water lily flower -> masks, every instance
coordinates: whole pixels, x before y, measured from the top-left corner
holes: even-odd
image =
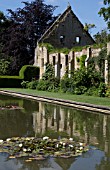
[[[23,148],[23,151],[26,152],[28,150],[25,148]]]
[[[56,146],[58,149],[59,145],[59,144],[57,144]]]
[[[63,143],[63,145],[64,147],[66,143]]]
[[[46,136],[42,138],[44,139],[42,140],[48,140],[50,138]]]
[[[73,145],[70,144],[69,147],[72,148],[73,148]]]
[[[83,143],[79,143],[80,146],[83,146]]]
[[[73,138],[69,138],[70,141],[73,141]]]
[[[23,146],[22,142],[20,145],[19,143],[19,147],[22,147]]]
[[[78,148],[81,150],[83,150],[83,147]]]
[[[0,143],[3,143],[3,140],[0,140]]]
[[[7,138],[6,141],[8,142],[12,139],[9,138]]]

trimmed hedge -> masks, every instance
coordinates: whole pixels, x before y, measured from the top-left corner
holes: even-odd
[[[18,76],[0,76],[0,88],[20,88],[21,86],[22,78],[21,78]]]
[[[23,80],[28,81],[32,81],[32,79],[34,79],[38,80],[39,78],[39,67],[34,66],[30,65],[24,65],[21,69],[19,73],[19,75]]]
[[[37,67],[30,65],[26,65],[22,67],[19,73],[19,76],[0,76],[0,88],[18,88],[22,87],[21,84],[21,83],[23,80],[26,81],[30,81],[34,78],[35,79],[39,79],[39,67]]]

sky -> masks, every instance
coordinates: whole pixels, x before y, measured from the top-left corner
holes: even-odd
[[[107,26],[103,18],[99,16],[98,12],[100,9],[100,8],[104,6],[103,4],[103,0],[44,0],[44,3],[54,5],[52,6],[56,6],[57,4],[58,8],[57,8],[54,13],[55,15],[63,13],[66,8],[67,8],[68,4],[68,1],[71,6],[73,11],[78,18],[84,26],[85,23],[91,24],[95,24],[96,28],[91,29],[91,35],[93,35],[99,32],[107,27]],[[0,11],[5,12],[3,13],[7,14],[6,10],[9,9],[15,10],[20,7],[21,8],[23,8],[23,4],[20,2],[25,1],[31,2],[34,0],[0,0]]]

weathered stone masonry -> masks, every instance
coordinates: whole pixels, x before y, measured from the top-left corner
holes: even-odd
[[[70,49],[75,46],[81,46],[90,45],[95,43],[93,39],[90,35],[84,28],[82,24],[73,12],[71,8],[71,6],[68,6],[66,10],[65,10],[63,14],[61,14],[58,18],[52,25],[42,36],[39,40],[38,43],[49,43],[55,47],[56,48],[63,48],[65,47]]]
[[[59,78],[62,78],[64,76],[68,65],[69,78],[71,75],[71,71],[76,70],[79,68],[80,68],[80,66],[77,60],[83,55],[85,55],[87,56],[85,61],[85,65],[87,68],[89,60],[92,57],[96,57],[98,56],[100,51],[101,51],[101,48],[99,48],[95,49],[90,47],[86,48],[81,51],[78,52],[70,51],[71,52],[67,55],[66,55],[62,53],[57,53],[49,54],[47,48],[43,46],[44,47],[37,46],[35,61],[34,65],[36,65],[40,67],[40,78],[42,78],[42,75],[45,71],[45,67],[46,63],[50,63],[54,66],[55,70],[55,76]],[[105,83],[108,83],[109,79],[108,74],[108,62],[109,61],[105,60]],[[107,46],[107,53],[109,56],[110,52],[110,43],[108,43]]]
[[[40,67],[40,78],[42,78],[42,75],[45,71],[45,64],[50,63],[54,66],[55,70],[55,76],[59,78],[61,78],[65,75],[65,71],[66,71],[68,67],[69,76],[68,74],[69,78],[71,75],[71,71],[76,70],[81,67],[80,66],[77,59],[86,54],[87,57],[85,61],[85,65],[87,68],[89,60],[92,57],[97,57],[102,49],[98,48],[96,49],[92,47],[92,43],[93,45],[95,43],[93,39],[87,31],[85,31],[83,26],[79,20],[73,12],[70,6],[68,6],[64,13],[59,16],[58,18],[52,25],[42,36],[37,43],[37,48],[36,46],[35,52],[34,65]],[[71,49],[72,47],[89,45],[91,47],[85,48],[79,52],[70,51],[68,55],[66,55],[62,53],[56,53],[50,54],[45,46],[40,45],[44,43],[50,43],[55,48],[66,48]],[[105,83],[106,83],[110,82],[108,75],[108,70],[109,70],[108,66],[108,62],[106,59],[105,64]],[[107,53],[109,56],[110,52],[110,43],[108,43],[107,46]]]

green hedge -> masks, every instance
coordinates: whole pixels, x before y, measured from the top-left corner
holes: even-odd
[[[0,76],[0,88],[17,88],[21,87],[21,83],[23,80],[27,81],[31,81],[33,78],[38,79],[39,79],[39,67],[37,67],[30,65],[26,65],[22,67],[19,73],[19,76]]]
[[[0,76],[0,88],[17,88],[21,87],[22,78],[21,78],[18,76]]]
[[[37,80],[38,78],[39,80],[39,67],[34,66],[30,65],[24,65],[21,69],[19,73],[19,75],[23,80],[28,81],[32,81],[33,78]]]

